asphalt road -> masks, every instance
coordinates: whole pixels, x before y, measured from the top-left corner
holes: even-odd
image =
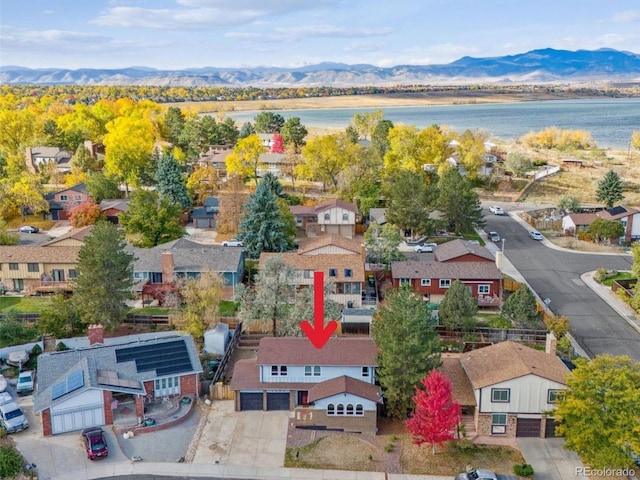
[[[486,208],[485,214],[486,224],[485,231],[496,231],[505,241],[504,254],[541,298],[550,300],[549,307],[554,314],[568,316],[572,333],[582,348],[591,356],[603,354],[626,355],[640,362],[640,335],[603,300],[590,289],[580,278],[583,273],[596,270],[601,267],[622,270],[630,270],[633,258],[623,255],[589,255],[556,250],[546,247],[540,242],[531,239],[523,226],[509,216],[499,216],[491,215]]]

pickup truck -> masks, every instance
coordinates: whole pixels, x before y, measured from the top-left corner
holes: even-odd
[[[6,433],[15,433],[28,428],[29,422],[21,408],[16,404],[11,395],[6,392],[0,394],[0,426],[4,429]]]
[[[491,206],[489,209],[490,212],[495,215],[504,215],[504,210],[499,206]]]

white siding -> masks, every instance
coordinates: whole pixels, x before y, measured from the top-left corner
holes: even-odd
[[[345,375],[368,383],[373,384],[374,382],[375,373],[370,372],[369,376],[365,377],[362,376],[362,366],[321,366],[321,376],[305,376],[305,370],[304,366],[287,366],[287,376],[271,376],[271,366],[261,365],[260,368],[260,382],[287,383],[318,383]],[[374,369],[370,366],[369,370]]]
[[[89,389],[75,396],[73,396],[51,407],[51,413],[53,414],[85,407],[98,405],[103,406],[103,395],[102,390],[93,389]]]
[[[556,405],[547,403],[547,396],[549,390],[567,389],[565,385],[533,375],[528,375],[519,378],[485,387],[474,392],[476,396],[476,400],[480,413],[520,413],[537,414],[546,410],[552,410]],[[492,402],[491,392],[493,388],[506,389],[510,389],[510,398],[509,402]]]
[[[323,225],[355,225],[355,212],[339,207],[333,207],[328,209],[318,212],[318,224]],[[343,214],[347,214],[347,221],[343,220]],[[329,214],[329,219],[325,221],[325,214]]]
[[[89,389],[56,405],[51,408],[51,414],[52,434],[58,434],[78,430],[94,426],[101,426],[105,424],[104,415],[103,394],[101,390]]]
[[[640,214],[634,214],[633,217],[633,221],[631,231],[631,238],[634,239],[640,237]]]
[[[335,405],[339,403],[346,405],[347,404],[351,404],[355,406],[357,404],[362,404],[364,411],[375,411],[377,407],[375,402],[357,396],[349,393],[342,393],[329,397],[317,400],[314,403],[314,408],[320,410],[326,409],[327,405],[331,403]]]

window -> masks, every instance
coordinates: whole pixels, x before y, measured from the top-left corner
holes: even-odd
[[[274,376],[286,376],[287,374],[287,367],[285,366],[281,366],[273,365],[275,366],[271,366],[271,375]]]
[[[451,279],[440,279],[439,282],[439,287],[442,288],[450,288],[451,284]]]
[[[335,405],[333,404],[328,404],[327,407],[327,415],[335,415]]]
[[[478,285],[478,294],[482,294],[486,295],[490,294],[490,285]]]
[[[330,219],[330,215],[329,213],[325,213],[324,215],[324,219],[325,221],[329,221]]]
[[[344,405],[342,404],[338,404],[337,407],[336,411],[336,415],[344,415]]]
[[[347,404],[346,407],[346,415],[354,415],[354,408],[353,404]]]
[[[343,213],[342,218],[343,222],[347,222],[349,220],[348,215],[348,213]]]
[[[64,202],[67,201],[68,201],[68,195],[60,195],[60,201]]]
[[[362,367],[362,377],[369,377],[369,368],[367,367]]]
[[[355,411],[356,416],[361,416],[364,414],[363,409],[363,405],[361,404],[357,404],[355,410]]]
[[[305,376],[321,376],[321,367],[319,366],[305,366]]]
[[[39,272],[39,264],[37,263],[28,263],[28,272]]]
[[[68,272],[69,278],[76,278],[78,277],[77,270],[73,269],[69,269]]]
[[[304,270],[303,273],[303,278],[308,279],[313,278],[313,275],[314,271],[312,270]]]
[[[337,269],[333,268],[330,268],[329,271],[329,277],[337,277]]]
[[[411,280],[408,278],[400,278],[399,280],[399,284],[400,286],[405,285],[411,285]]]
[[[553,389],[549,389],[548,392],[548,396],[547,403],[553,404],[555,403],[563,397],[564,397],[564,390]]]
[[[492,414],[492,419],[491,434],[506,434],[507,418],[507,414],[502,413],[498,414]]]
[[[431,286],[431,279],[429,278],[422,278],[421,281],[421,286]]]
[[[510,389],[506,389],[492,388],[491,391],[491,401],[497,403],[505,403],[510,401]]]
[[[344,269],[344,275],[347,279],[348,278],[352,277],[352,269]]]
[[[18,263],[9,263],[9,270],[18,270]]]

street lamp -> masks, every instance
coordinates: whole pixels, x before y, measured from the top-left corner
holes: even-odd
[[[505,238],[502,238],[501,241],[502,245],[501,246],[501,253],[504,254]]]

